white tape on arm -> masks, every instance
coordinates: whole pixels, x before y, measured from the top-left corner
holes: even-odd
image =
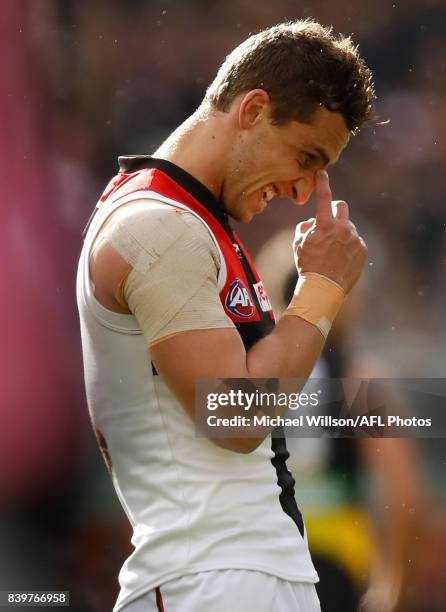
[[[217,287],[217,279],[219,258],[216,247],[206,227],[191,213],[176,209],[169,205],[161,205],[135,208],[118,218],[104,233],[104,237],[133,268],[123,283],[123,298],[136,317],[149,345],[180,332],[199,329],[234,327],[233,323],[225,313],[221,304]]]

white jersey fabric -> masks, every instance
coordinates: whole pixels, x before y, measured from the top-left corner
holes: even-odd
[[[243,570],[218,570],[186,575],[163,584],[161,588],[148,592],[125,607],[123,612],[252,612],[321,612],[320,604],[314,584],[298,582],[288,582],[274,576],[259,572]]]
[[[89,254],[96,235],[107,217],[118,207],[129,200],[128,196],[100,207],[87,232],[79,263],[77,281],[77,297],[80,320],[87,401],[93,427],[106,442],[114,488],[133,528],[132,544],[136,548],[124,564],[119,576],[121,589],[114,612],[145,593],[174,578],[200,572],[227,569],[244,569],[266,573],[288,581],[317,582],[318,578],[309,555],[306,535],[302,538],[292,518],[281,509],[276,471],[271,462],[273,455],[269,436],[252,454],[240,454],[220,448],[207,439],[196,437],[194,424],[159,376],[153,374],[147,344],[135,316],[112,313],[95,299],[88,266]],[[160,195],[159,202],[167,200]]]

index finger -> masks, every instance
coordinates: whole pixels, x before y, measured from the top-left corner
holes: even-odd
[[[316,224],[331,222],[334,220],[332,205],[332,195],[329,182],[328,174],[324,171],[319,171],[316,173],[315,184],[316,219]]]

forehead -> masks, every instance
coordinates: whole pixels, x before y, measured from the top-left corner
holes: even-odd
[[[297,146],[321,147],[328,155],[329,159],[329,163],[334,163],[348,143],[350,134],[344,119],[340,113],[330,111],[322,106],[313,116],[311,123],[303,123],[295,121],[291,122],[291,136]]]

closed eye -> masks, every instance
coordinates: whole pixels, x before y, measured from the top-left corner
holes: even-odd
[[[301,157],[301,160],[299,161],[300,165],[306,169],[311,169],[309,170],[315,169],[316,166],[321,163],[320,157],[316,155],[308,152],[304,152]]]
[[[310,170],[315,171],[319,169],[325,169],[333,163],[330,158],[326,151],[322,147],[314,145],[314,151],[304,150],[300,150],[300,155],[303,156],[303,160],[301,160],[300,165],[306,169]]]

